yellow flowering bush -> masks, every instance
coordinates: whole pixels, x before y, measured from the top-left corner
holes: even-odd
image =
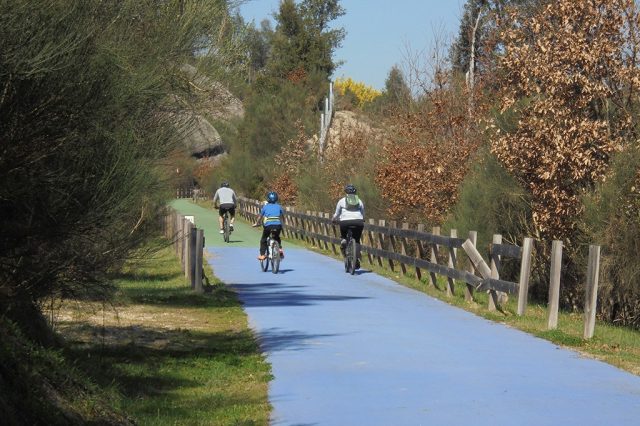
[[[358,107],[361,108],[368,103],[374,101],[377,97],[381,96],[381,92],[361,82],[357,82],[350,78],[338,78],[334,84],[336,91],[341,95],[345,95],[345,93],[350,92],[356,97]]]

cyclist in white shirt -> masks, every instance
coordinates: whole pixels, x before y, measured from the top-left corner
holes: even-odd
[[[353,184],[347,184],[345,187],[345,196],[338,201],[334,215],[332,220],[339,223],[340,227],[341,241],[341,250],[343,254],[346,248],[346,239],[349,228],[352,230],[352,236],[358,244],[357,256],[358,260],[355,267],[359,268],[360,251],[359,248],[360,241],[364,226],[364,204],[357,195],[357,190]]]
[[[233,231],[235,216],[235,211],[237,200],[234,190],[229,187],[229,183],[225,181],[221,185],[221,186],[215,193],[212,201],[215,208],[219,208],[219,222],[220,234],[224,234],[223,225],[223,218],[225,213],[228,212],[230,217],[230,229]]]

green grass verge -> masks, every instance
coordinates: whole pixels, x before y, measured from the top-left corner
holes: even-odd
[[[216,281],[209,266],[205,265],[205,274],[213,281],[206,294],[197,294],[187,287],[178,261],[170,248],[164,248],[149,259],[130,262],[115,279],[119,289],[114,306],[108,307],[84,302],[68,304],[60,309],[58,327],[71,344],[67,354],[101,386],[115,389],[118,395],[117,408],[142,425],[268,425],[270,409],[267,396],[268,383],[271,378],[270,367],[266,362],[247,323],[247,319],[234,293]]]

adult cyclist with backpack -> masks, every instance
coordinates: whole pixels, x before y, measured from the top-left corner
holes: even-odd
[[[360,268],[360,241],[364,226],[364,204],[358,196],[356,187],[352,184],[345,185],[345,196],[338,201],[333,218],[333,222],[338,222],[340,226],[341,242],[341,251],[344,256],[347,242],[346,239],[349,228],[352,230],[352,236],[355,240],[357,244],[357,255],[356,268]]]
[[[253,225],[255,227],[259,226],[262,222],[263,226],[263,230],[260,242],[260,254],[257,259],[262,260],[266,259],[267,248],[267,239],[273,229],[274,233],[274,237],[280,247],[280,257],[284,259],[284,254],[281,241],[280,234],[282,230],[282,226],[284,214],[284,210],[278,202],[278,194],[272,191],[267,194],[267,203],[262,208],[260,214]]]

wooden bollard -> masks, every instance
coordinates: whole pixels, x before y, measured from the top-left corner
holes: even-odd
[[[561,268],[562,260],[563,245],[562,241],[554,240],[552,244],[549,291],[548,298],[548,330],[556,329],[558,324],[559,297],[560,289]]]
[[[204,234],[204,230],[200,229],[196,230],[195,269],[195,291],[199,293],[205,292],[204,291],[202,283],[203,279],[203,254]]]
[[[583,338],[587,339],[592,338],[594,333],[596,312],[596,311],[599,271],[600,255],[600,246],[594,245],[590,245],[589,249],[589,253],[587,277],[585,296],[584,332]]]
[[[531,264],[531,259],[533,244],[533,238],[525,237],[522,248],[521,263],[519,282],[519,289],[518,300],[517,315],[521,316],[525,314],[528,298],[528,291],[530,278]]]

